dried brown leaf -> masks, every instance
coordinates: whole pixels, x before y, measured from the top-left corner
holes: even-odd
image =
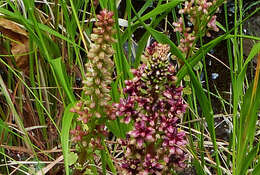
[[[17,67],[23,70],[24,71],[28,71],[29,59],[28,55],[29,49],[29,41],[27,32],[18,24],[12,21],[1,17],[0,20],[0,32],[6,37],[10,39],[11,43],[11,52],[13,55],[15,59]]]

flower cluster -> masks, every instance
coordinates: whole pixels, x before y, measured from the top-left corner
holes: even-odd
[[[110,57],[112,56],[114,52],[112,46],[115,41],[116,40],[112,37],[115,32],[113,28],[114,23],[113,16],[113,12],[103,10],[97,16],[97,20],[95,23],[96,28],[93,28],[93,34],[91,34],[91,40],[94,42],[90,44],[90,49],[87,56],[89,61],[85,64],[86,72],[84,83],[83,92],[87,95],[87,99],[84,99],[78,102],[75,107],[73,107],[70,111],[78,114],[77,120],[78,125],[83,125],[84,127],[76,127],[87,130],[87,133],[73,130],[71,132],[72,136],[72,140],[77,141],[82,141],[83,136],[88,135],[87,143],[91,143],[93,145],[100,148],[100,137],[108,134],[106,130],[104,125],[107,115],[111,109],[111,104],[108,103],[111,101],[110,90],[110,85],[112,81],[112,76],[113,68],[114,64]],[[83,135],[81,134],[79,138],[79,133],[85,133]],[[94,141],[90,139],[93,135]]]
[[[148,48],[146,53],[147,63],[142,65],[138,69],[132,70],[134,78],[125,82],[126,86],[123,91],[129,96],[125,99],[121,99],[119,103],[114,104],[113,114],[116,116],[123,116],[122,120],[126,123],[133,121],[134,125],[132,130],[127,133],[127,138],[123,140],[120,140],[120,143],[126,146],[126,150],[124,160],[121,167],[123,168],[125,174],[138,174],[142,175],[149,174],[167,174],[173,169],[185,167],[186,154],[183,150],[186,144],[184,131],[178,129],[177,125],[186,109],[186,104],[183,103],[182,94],[182,87],[176,87],[175,83],[176,81],[175,70],[174,66],[170,64],[168,59],[169,55],[169,46],[167,45],[159,44],[155,42]]]
[[[192,47],[193,43],[196,38],[195,36],[201,32],[201,31],[206,34],[209,38],[211,35],[209,31],[210,29],[216,32],[220,31],[216,25],[216,15],[210,16],[209,14],[209,10],[216,6],[217,4],[216,0],[189,0],[191,1],[186,1],[183,8],[179,10],[179,14],[183,16],[183,14],[187,16],[191,25],[192,26],[188,26],[188,27],[184,25],[185,23],[184,18],[185,17],[181,16],[178,21],[173,23],[174,28],[175,26],[174,32],[179,31],[182,35],[182,40],[181,38],[180,43],[179,47],[182,52],[187,54],[190,50]],[[207,25],[203,24],[205,20],[207,23]],[[208,28],[205,27],[207,26]]]
[[[87,134],[86,131],[84,131],[82,130],[80,125],[77,125],[75,129],[71,130],[70,132],[73,136],[72,141],[77,142],[77,141],[81,141],[83,136],[85,136]]]

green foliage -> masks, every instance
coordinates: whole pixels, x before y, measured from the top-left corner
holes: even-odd
[[[182,63],[176,66],[178,79],[177,84],[186,86],[183,90],[189,109],[180,125],[187,133],[189,139],[188,154],[192,159],[191,166],[196,169],[197,174],[207,174],[210,166],[215,173],[241,175],[247,174],[258,175],[260,170],[259,147],[256,133],[259,133],[258,117],[260,102],[260,90],[258,77],[259,73],[252,73],[253,78],[248,78],[248,72],[254,72],[250,66],[253,60],[260,50],[260,37],[243,34],[243,30],[246,20],[259,12],[259,1],[254,2],[245,7],[242,0],[235,0],[234,28],[230,28],[227,5],[224,5],[225,24],[217,22],[218,27],[223,31],[217,33],[217,37],[211,39],[206,44],[201,34],[197,36],[193,44],[191,54],[186,58],[178,46],[182,35],[174,32],[171,19],[177,20],[180,15],[176,14],[184,1],[180,0],[163,1],[147,0],[143,2],[143,6],[137,11],[132,0],[126,0],[126,9],[119,13],[118,0],[99,0],[101,9],[106,8],[113,11],[115,15],[115,26],[117,42],[113,44],[115,69],[114,81],[111,85],[112,102],[118,102],[121,97],[126,97],[122,90],[125,86],[125,80],[132,79],[131,68],[137,68],[142,62],[142,53],[152,38],[159,42],[168,44],[171,48],[170,52]],[[94,0],[79,1],[71,0],[51,0],[45,3],[40,3],[29,0],[23,0],[21,4],[16,1],[8,0],[0,3],[0,12],[4,17],[21,25],[27,32],[29,43],[27,52],[23,54],[28,56],[29,62],[26,72],[17,68],[15,57],[12,53],[12,40],[2,34],[0,46],[6,53],[1,52],[0,65],[0,142],[2,146],[0,152],[0,159],[4,158],[5,164],[9,161],[16,161],[7,153],[11,151],[7,146],[27,149],[31,157],[28,161],[38,161],[38,169],[42,169],[48,164],[41,164],[41,154],[50,161],[56,160],[56,154],[48,151],[58,145],[62,146],[66,175],[72,174],[76,163],[82,157],[72,150],[73,146],[70,140],[70,130],[75,126],[73,122],[74,114],[69,111],[81,94],[76,79],[84,80],[85,74],[84,64],[88,61],[86,57],[91,42],[89,38],[92,31],[93,21],[96,17],[97,11],[93,5]],[[208,88],[210,82],[207,76],[207,54],[216,47],[227,47],[228,71],[227,75],[231,78],[230,87],[230,99],[224,98],[219,89],[219,85],[214,85],[216,92]],[[90,166],[79,168],[87,174],[116,174],[118,163],[115,157],[119,148],[117,143],[113,144],[114,151],[108,143],[105,137],[102,141],[104,149],[96,154],[100,157],[101,167]],[[113,121],[105,121],[107,129],[117,138],[125,138],[127,132],[133,128],[133,122],[127,125],[120,122],[120,117]],[[221,119],[230,121],[231,134],[225,143],[217,137],[215,119],[218,115],[231,117]],[[243,39],[250,39],[255,41],[250,53],[245,59]],[[224,114],[214,113],[213,97],[217,97],[223,108]],[[13,170],[8,165],[1,167],[3,174],[9,173]],[[140,28],[144,31],[138,40],[132,37]],[[128,26],[122,27],[118,21],[119,17],[127,21]],[[206,87],[202,82],[199,75],[204,71]],[[97,160],[94,156],[88,159],[90,164],[94,165]],[[217,6],[209,9],[209,16],[214,15]],[[31,171],[27,165],[20,165],[23,171]],[[201,21],[201,25],[207,25],[207,20]],[[218,0],[218,5],[223,4],[223,0]],[[124,45],[128,45],[128,51],[124,50]],[[137,46],[136,50],[132,47],[135,43]],[[212,146],[214,153],[209,152]],[[176,37],[177,41],[171,39]],[[198,50],[194,46],[199,46]]]

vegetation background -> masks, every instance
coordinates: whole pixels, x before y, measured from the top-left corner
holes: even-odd
[[[111,137],[107,138],[108,145],[107,154],[100,159],[98,166],[91,164],[81,167],[76,163],[78,158],[70,141],[69,130],[75,126],[72,121],[74,113],[69,112],[71,108],[80,97],[85,73],[84,65],[89,48],[90,38],[96,13],[105,8],[114,12],[115,25],[117,42],[113,46],[115,53],[113,59],[115,63],[115,77],[111,91],[114,102],[118,101],[123,94],[124,81],[133,77],[130,68],[137,68],[141,62],[141,56],[145,48],[153,41],[169,44],[171,48],[171,53],[184,63],[178,70],[178,83],[184,85],[185,99],[189,107],[179,126],[186,132],[189,143],[186,150],[190,156],[186,170],[178,174],[231,174],[238,175],[249,174],[256,175],[260,174],[259,147],[259,114],[260,98],[259,77],[260,51],[259,21],[259,1],[234,0],[225,2],[221,0],[217,1],[219,6],[217,27],[221,30],[208,38],[198,34],[194,44],[192,56],[185,58],[178,47],[181,38],[180,33],[174,31],[173,23],[179,16],[178,11],[185,1],[179,0],[101,0],[97,1],[93,0],[41,0],[37,1],[27,0],[0,0],[0,139],[0,173],[5,174],[88,174],[90,169],[95,174],[117,174],[116,169],[123,150],[114,142],[116,137],[123,137],[126,131],[124,125],[117,121],[107,125],[111,132]],[[217,7],[211,9],[214,14]],[[201,21],[205,26],[207,21]]]

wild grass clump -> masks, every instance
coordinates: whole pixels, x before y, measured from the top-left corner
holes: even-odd
[[[259,37],[245,34],[243,29],[250,30],[244,24],[250,20],[259,18],[259,2],[252,2],[246,8],[243,1],[205,0],[175,1],[150,0],[134,2],[129,0],[123,1],[108,0],[64,1],[33,1],[29,0],[7,1],[0,1],[0,160],[0,174],[132,174],[148,175],[171,174],[226,174],[230,175],[259,174],[259,144],[258,140],[260,95],[259,85],[260,51]],[[254,43],[249,54],[245,56],[244,51],[248,46],[242,40],[249,39]],[[218,73],[220,79],[212,78],[211,72]]]

